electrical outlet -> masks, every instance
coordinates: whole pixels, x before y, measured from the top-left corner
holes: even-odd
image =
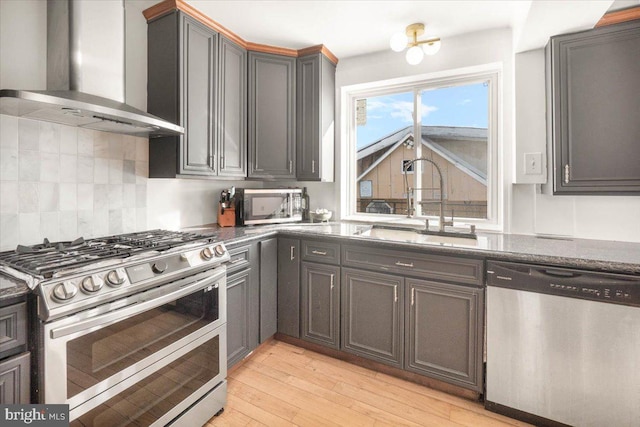
[[[524,156],[525,167],[524,170],[526,175],[538,175],[542,174],[542,153],[538,152],[532,153],[525,153]]]

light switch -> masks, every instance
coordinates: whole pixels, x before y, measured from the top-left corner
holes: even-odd
[[[525,166],[524,170],[526,175],[538,175],[542,174],[542,153],[538,152],[532,153],[525,153],[524,156]]]

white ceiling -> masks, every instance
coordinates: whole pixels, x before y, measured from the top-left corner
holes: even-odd
[[[612,4],[614,0],[522,0],[516,1],[496,0],[470,1],[466,0],[450,1],[367,1],[361,0],[341,1],[295,0],[283,1],[251,0],[187,0],[187,2],[247,41],[297,49],[324,43],[339,59],[388,49],[391,35],[404,29],[408,24],[419,22],[426,23],[426,36],[440,36],[443,40],[443,49],[447,39],[456,35],[494,28],[513,28],[516,52],[544,46],[551,35],[591,28]]]

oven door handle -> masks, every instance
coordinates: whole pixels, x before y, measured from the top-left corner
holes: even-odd
[[[219,284],[214,282],[219,281],[225,277],[226,269],[225,273],[212,276],[191,283],[187,285],[180,286],[179,282],[174,283],[178,289],[156,297],[156,295],[167,290],[162,288],[145,292],[135,295],[138,299],[131,304],[117,310],[100,316],[77,322],[72,325],[51,329],[50,334],[52,339],[60,338],[66,336],[82,331],[89,332],[97,327],[107,326],[128,317],[139,314],[150,309],[160,306],[211,286],[220,289]]]

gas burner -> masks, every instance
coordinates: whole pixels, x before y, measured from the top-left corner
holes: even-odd
[[[33,246],[18,245],[15,252],[19,254],[33,254],[53,252],[61,252],[80,248],[86,245],[84,238],[80,237],[71,242],[56,242],[52,243],[45,237],[42,244],[32,245]]]
[[[0,264],[37,277],[50,278],[60,271],[68,271],[110,259],[125,259],[132,256],[153,251],[160,253],[170,249],[186,247],[190,243],[203,242],[213,242],[212,237],[192,233],[161,230],[152,230],[141,232],[110,236],[86,240],[79,238],[71,242],[60,242],[52,243],[47,239],[41,244],[31,246],[19,245],[15,251],[8,251],[0,253]]]

